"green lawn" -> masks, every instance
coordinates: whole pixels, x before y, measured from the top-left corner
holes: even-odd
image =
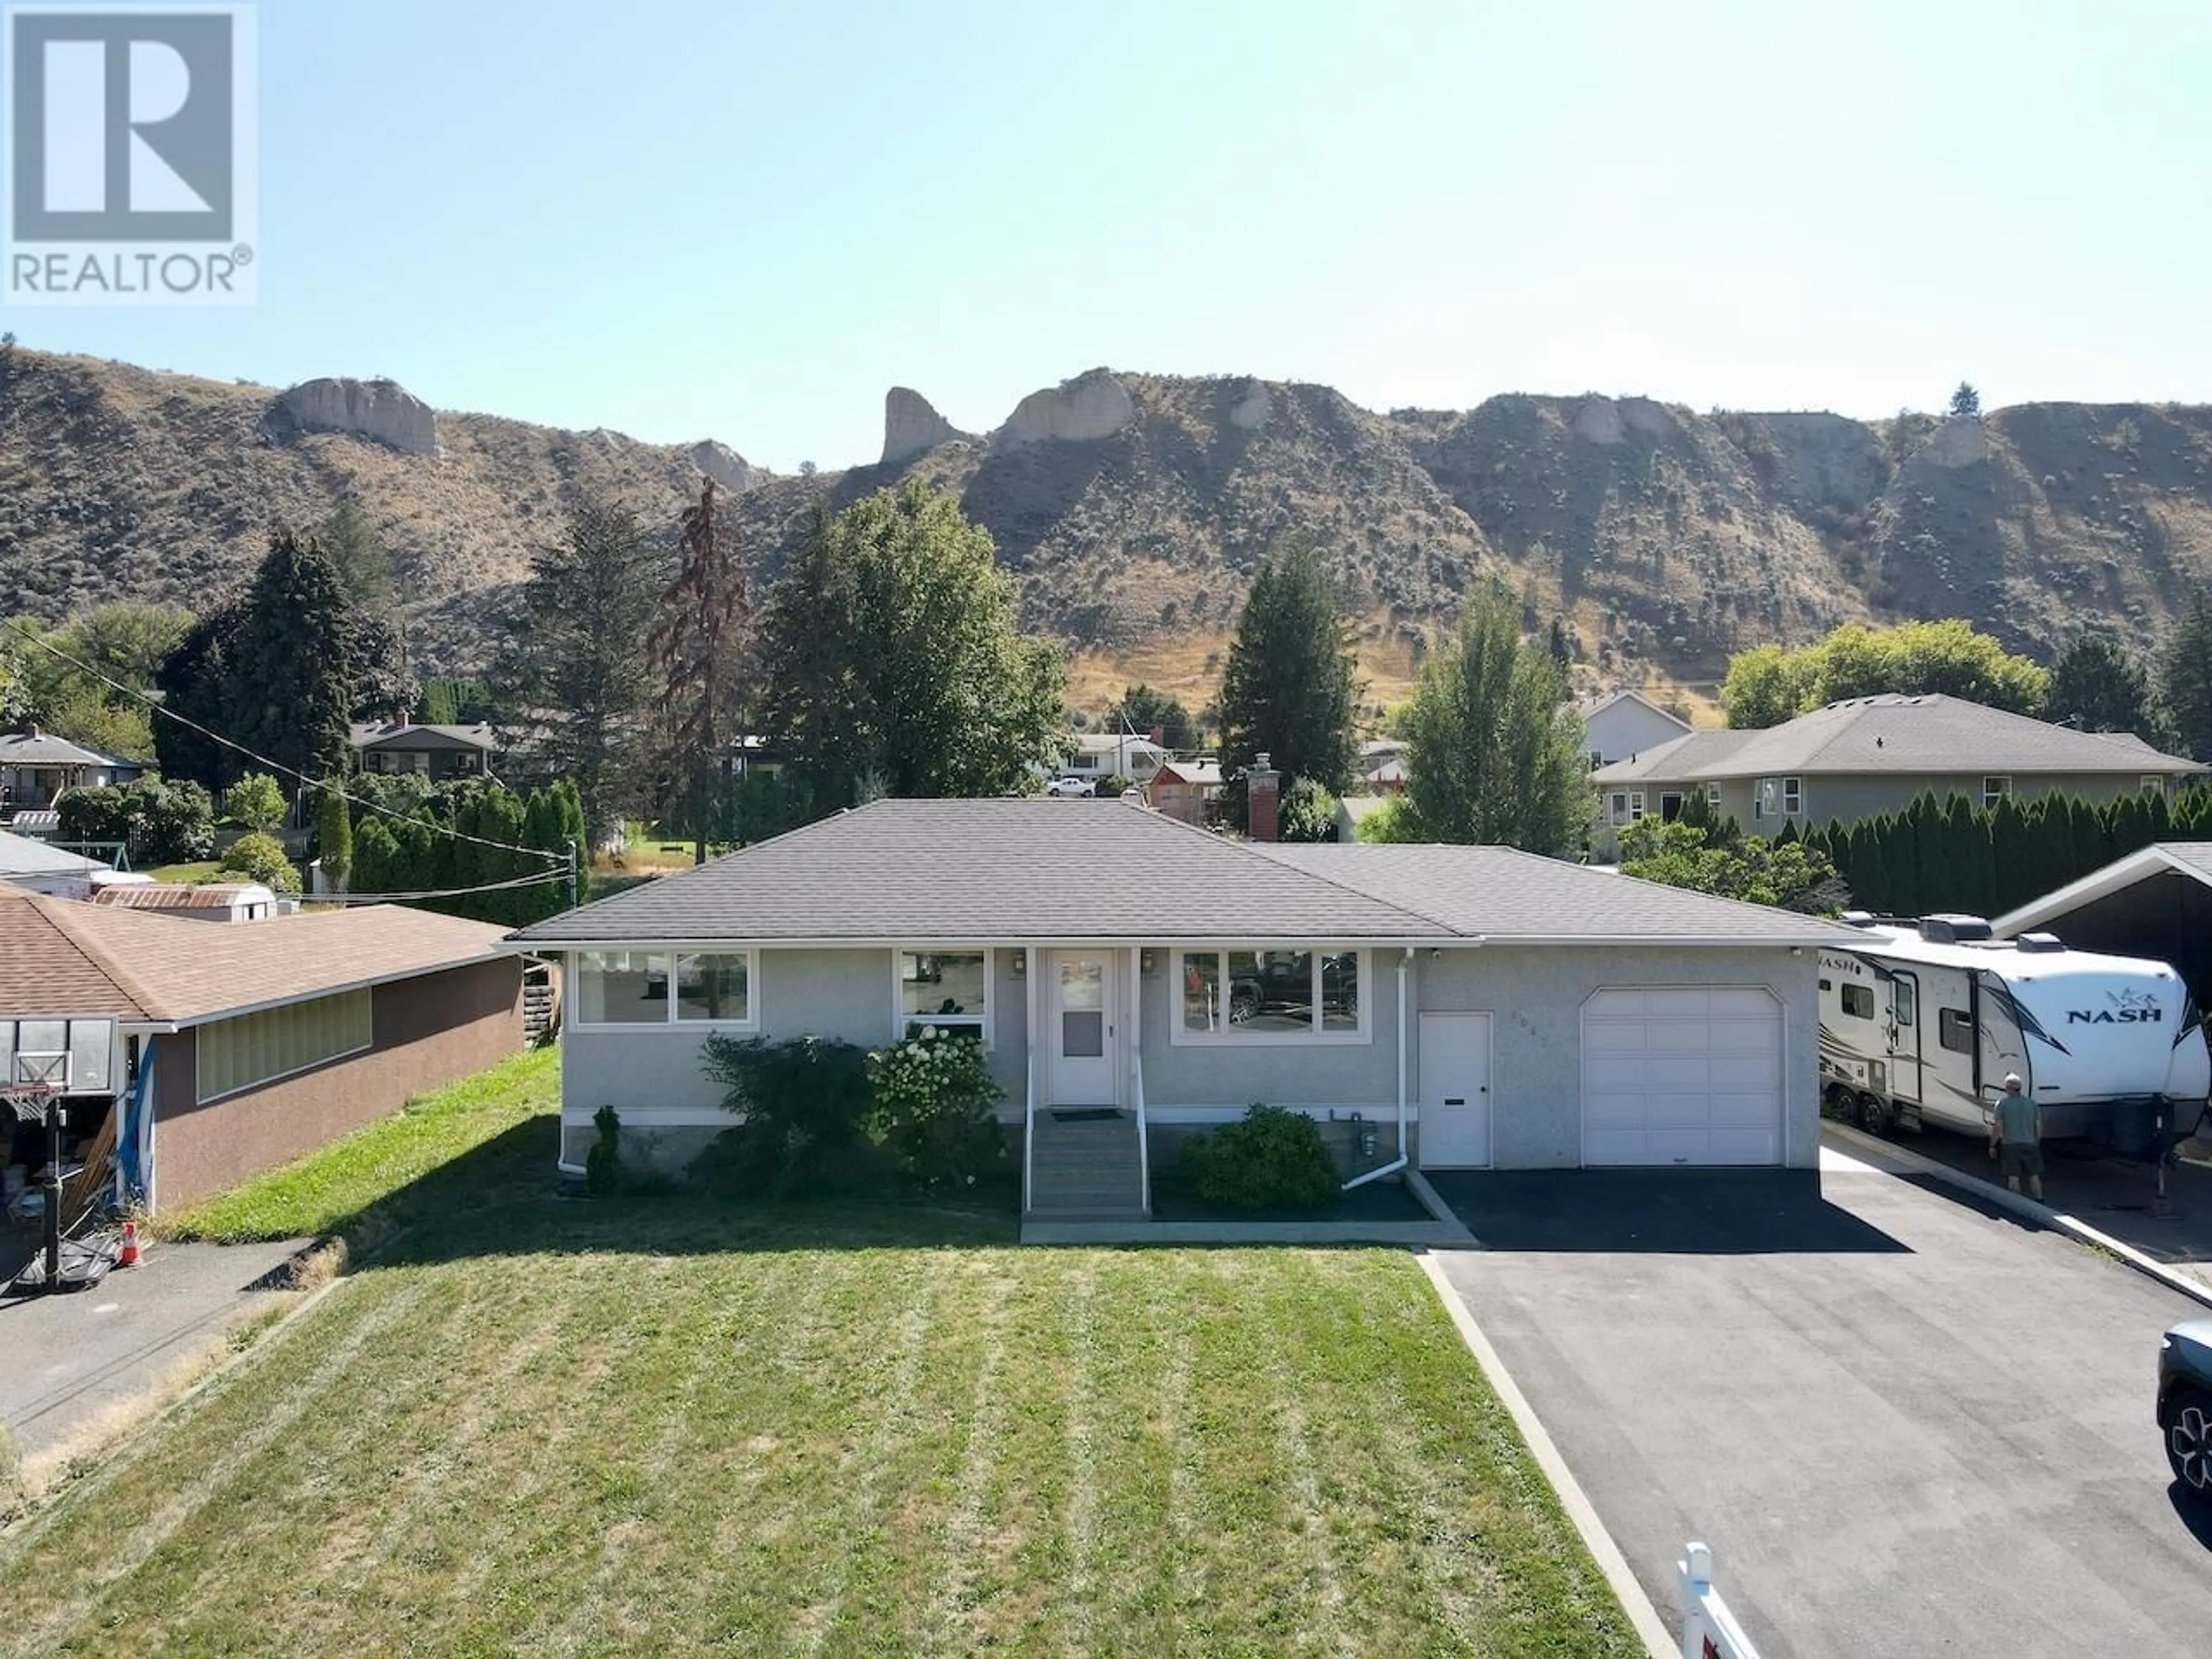
[[[143,872],[156,883],[198,884],[214,881],[221,872],[218,862],[215,860],[154,866]]]
[[[1415,1264],[1384,1250],[1021,1249],[1009,1218],[943,1210],[738,1206],[677,1196],[581,1202],[550,1195],[551,1120],[485,1109],[470,1150],[380,1205],[372,1178],[284,1176],[235,1202],[281,1232],[362,1212],[389,1218],[390,1243],[325,1297],[0,1544],[7,1651],[44,1654],[568,1654],[1540,1655],[1589,1659],[1640,1652],[1617,1606]],[[546,1084],[538,1060],[484,1093],[510,1101]]]
[[[166,1237],[233,1243],[325,1236],[360,1226],[397,1194],[505,1132],[558,1109],[558,1051],[548,1048],[526,1053],[455,1085],[410,1101],[399,1114],[372,1123],[338,1142],[228,1193],[161,1218],[158,1230]]]

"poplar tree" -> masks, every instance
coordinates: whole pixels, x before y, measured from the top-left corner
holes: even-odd
[[[658,680],[654,700],[662,770],[673,784],[678,817],[693,833],[696,863],[706,862],[717,798],[726,774],[732,741],[744,736],[743,708],[748,688],[744,667],[752,613],[738,533],[718,510],[715,483],[707,477],[697,501],[686,509],[678,529],[678,570],[660,597],[659,612],[647,636],[647,658]]]

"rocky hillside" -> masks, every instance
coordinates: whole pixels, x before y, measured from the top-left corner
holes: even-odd
[[[431,409],[391,382],[316,381],[281,393],[16,349],[0,368],[0,574],[24,608],[52,617],[82,599],[120,593],[191,601],[239,576],[274,519],[310,521],[352,493],[382,528],[411,593],[411,631],[427,660],[459,667],[477,659],[533,546],[559,533],[564,509],[581,489],[611,491],[655,523],[670,523],[706,468],[734,493],[761,567],[774,570],[817,493],[837,503],[915,473],[957,493],[1020,577],[1030,622],[1085,649],[1139,662],[1178,645],[1217,646],[1255,562],[1293,537],[1310,536],[1335,560],[1364,612],[1370,653],[1409,658],[1425,626],[1450,616],[1472,580],[1494,571],[1523,598],[1531,626],[1566,617],[1589,679],[1710,683],[1734,647],[1766,639],[1800,641],[1846,618],[1958,614],[2038,651],[2092,619],[2148,641],[2212,568],[2212,408],[2022,404],[1972,421],[1694,411],[1638,398],[1499,396],[1469,411],[1366,411],[1325,386],[1093,371],[1028,397],[989,434],[961,432],[912,389],[889,394],[884,461],[802,479],[762,472],[718,443],[667,447]]]

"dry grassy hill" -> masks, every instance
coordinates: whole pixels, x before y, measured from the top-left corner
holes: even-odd
[[[279,392],[15,349],[0,368],[0,572],[23,609],[52,617],[80,600],[119,593],[191,602],[240,576],[274,520],[310,522],[352,493],[382,529],[410,592],[410,631],[425,661],[458,667],[477,662],[532,547],[560,532],[565,507],[586,488],[616,494],[654,523],[669,525],[707,465],[732,488],[763,572],[775,569],[817,492],[836,504],[916,473],[957,494],[1020,578],[1028,621],[1071,646],[1079,701],[1101,701],[1132,677],[1206,696],[1253,564],[1294,537],[1310,537],[1336,562],[1361,617],[1362,651],[1378,698],[1395,694],[1417,670],[1421,640],[1486,571],[1510,583],[1532,628],[1566,617],[1588,681],[1694,688],[1717,679],[1729,650],[1765,639],[1797,642],[1849,618],[1960,614],[2033,651],[2090,622],[2149,642],[2212,568],[2212,409],[2176,406],[2024,404],[1973,421],[1695,411],[1639,398],[1499,396],[1468,411],[1367,411],[1325,386],[1094,371],[1030,396],[988,437],[956,433],[911,392],[894,398],[886,462],[802,479],[761,473],[721,446],[660,446],[425,408],[388,383],[366,392],[376,412],[294,419]],[[382,425],[397,404],[435,447]]]

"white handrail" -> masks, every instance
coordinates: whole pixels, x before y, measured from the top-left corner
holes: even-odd
[[[1142,1073],[1141,1053],[1133,1053],[1133,1086],[1136,1111],[1136,1130],[1139,1153],[1140,1209],[1143,1215],[1149,1218],[1150,1208],[1148,1123]]]
[[[1682,1659],[1759,1659],[1758,1652],[1712,1583],[1712,1554],[1706,1544],[1692,1541],[1686,1546],[1686,1559],[1677,1563],[1683,1589],[1684,1609],[1681,1643]]]
[[[1036,1102],[1035,1053],[1033,1044],[1026,1060],[1024,1134],[1022,1206],[1025,1216],[1033,1206],[1033,1159]]]

